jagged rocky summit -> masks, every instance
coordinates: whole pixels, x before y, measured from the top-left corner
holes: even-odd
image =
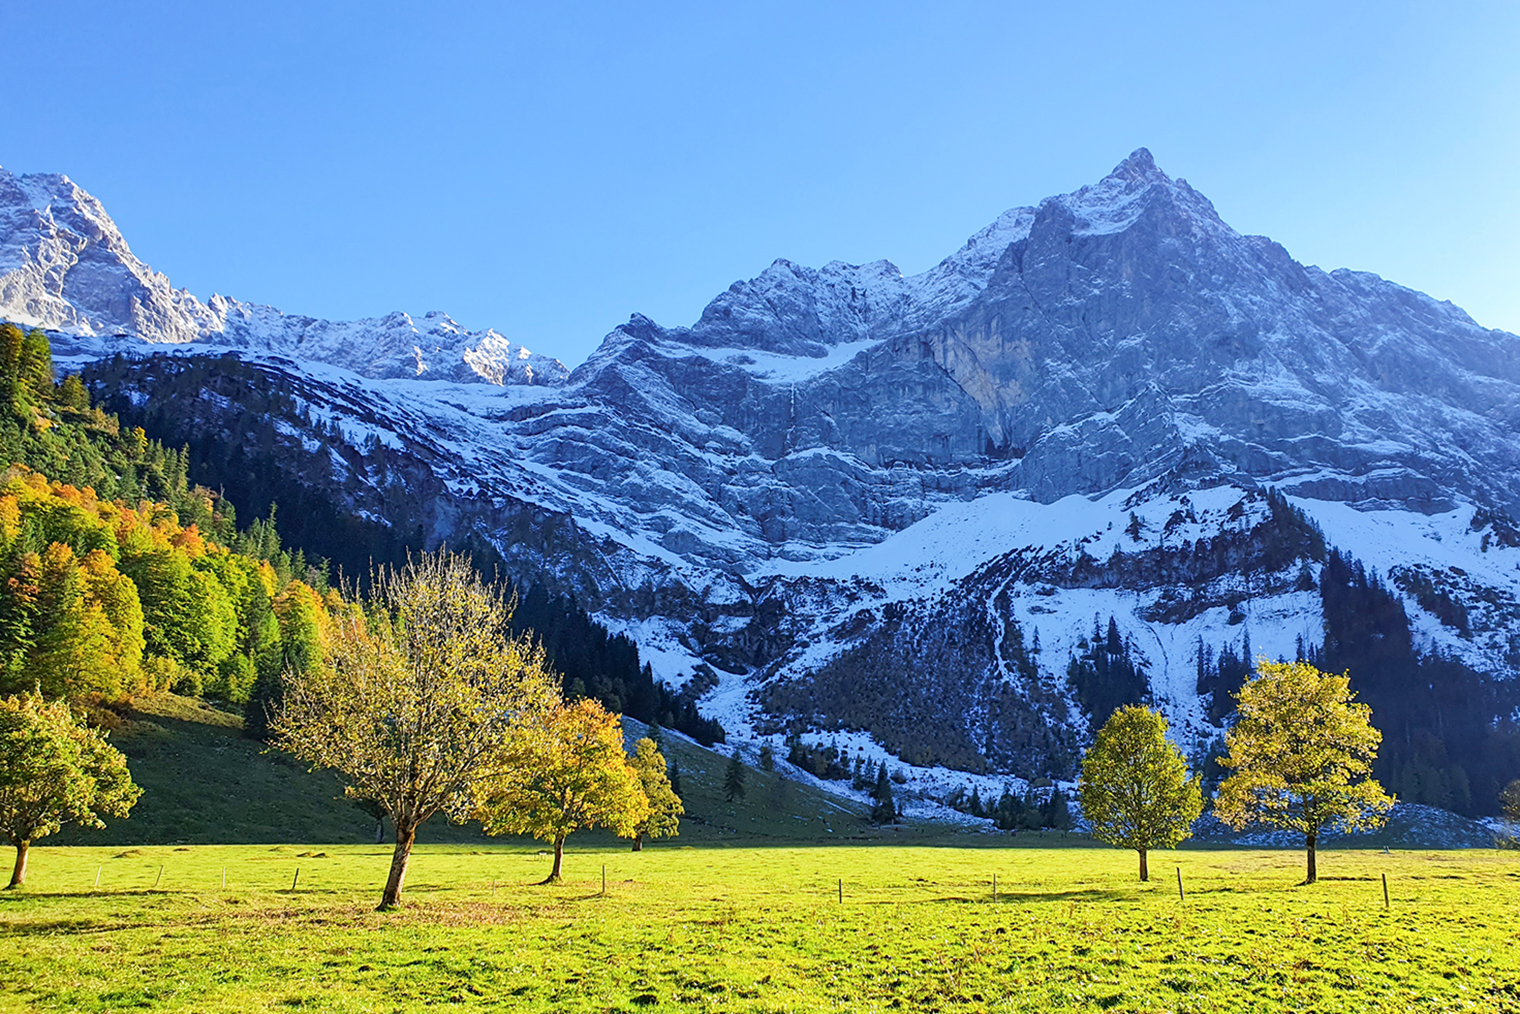
[[[401,312],[362,321],[334,322],[281,313],[274,308],[214,295],[204,303],[137,259],[99,201],[61,174],[37,174],[18,177],[0,168],[0,311],[11,322],[47,329],[68,337],[58,351],[101,355],[118,350],[123,340],[162,344],[198,343],[339,366],[371,379],[415,377],[493,383],[560,384],[569,372],[557,359],[533,354],[492,330],[471,333],[439,311],[416,320]]]
[[[798,733],[922,765],[925,786],[947,770],[1066,778],[1098,712],[1114,700],[1153,699],[1201,757],[1217,739],[1228,681],[1221,659],[1245,652],[1351,659],[1357,634],[1340,630],[1338,587],[1383,587],[1403,612],[1409,658],[1453,657],[1479,680],[1483,722],[1514,708],[1520,539],[1506,518],[1520,507],[1520,338],[1479,326],[1457,307],[1365,273],[1302,266],[1272,240],[1235,233],[1195,189],[1161,171],[1142,148],[1096,184],[1006,213],[933,269],[907,277],[888,262],[808,268],[782,260],[716,297],[691,327],[667,328],[636,314],[572,372],[491,332],[467,333],[441,314],[333,324],[215,297],[203,304],[136,260],[98,203],[63,177],[0,177],[0,316],[49,328],[111,406],[167,440],[192,444],[205,480],[256,509],[271,498],[306,503],[309,548],[339,558],[358,532],[390,545],[469,545],[498,554],[519,581],[573,594],[607,624],[634,637],[661,677],[685,685],[742,740]]]

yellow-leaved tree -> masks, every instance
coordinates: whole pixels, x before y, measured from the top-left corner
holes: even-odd
[[[596,700],[584,699],[562,704],[514,732],[497,768],[476,785],[476,813],[488,834],[525,834],[554,843],[553,867],[543,883],[557,883],[561,878],[564,844],[568,835],[581,828],[604,827],[623,837],[632,836],[650,811],[639,777],[624,751],[620,716],[606,711]]]
[[[1226,736],[1228,754],[1220,763],[1234,772],[1222,783],[1213,807],[1218,818],[1238,830],[1250,824],[1263,824],[1304,834],[1308,885],[1317,881],[1316,848],[1319,836],[1327,829],[1362,830],[1381,826],[1395,801],[1370,774],[1382,733],[1371,725],[1371,707],[1354,701],[1347,674],[1333,676],[1304,661],[1270,662],[1263,658],[1257,661],[1256,674],[1237,694],[1239,719]]]
[[[372,800],[390,817],[397,837],[381,909],[392,908],[401,902],[406,868],[419,825],[438,812],[460,821],[470,814],[476,780],[500,767],[514,729],[551,710],[558,699],[558,681],[549,673],[542,650],[525,636],[512,635],[508,625],[513,606],[498,586],[482,584],[465,556],[441,552],[413,558],[401,569],[383,569],[374,575],[367,608],[351,608],[330,620],[319,664],[286,670],[283,700],[276,705],[270,728],[277,745],[316,766],[333,769],[346,779],[349,797]]]
[[[645,837],[652,839],[678,836],[679,817],[684,814],[684,805],[672,787],[665,758],[653,739],[645,737],[638,740],[630,762],[638,777],[648,805],[648,815],[634,830],[632,851],[641,851]]]

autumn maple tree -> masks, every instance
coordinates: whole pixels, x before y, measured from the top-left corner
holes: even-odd
[[[646,737],[638,740],[630,764],[637,775],[648,806],[647,816],[634,829],[632,851],[642,851],[644,838],[654,839],[678,835],[680,816],[684,814],[684,805],[672,787],[665,758],[653,739]]]
[[[1381,827],[1394,801],[1370,775],[1382,735],[1371,723],[1371,707],[1355,701],[1348,675],[1331,676],[1305,661],[1271,662],[1264,659],[1257,662],[1256,674],[1237,694],[1239,719],[1226,736],[1228,754],[1220,763],[1234,772],[1221,784],[1213,809],[1222,821],[1237,829],[1259,823],[1304,835],[1308,885],[1317,881],[1316,849],[1319,836],[1328,829],[1357,830]]]
[[[620,716],[606,711],[596,700],[584,699],[562,704],[515,730],[495,770],[476,783],[476,813],[488,834],[526,834],[554,844],[553,867],[543,883],[560,881],[565,839],[576,830],[600,826],[624,837],[633,837],[651,810],[639,777],[624,751]]]
[[[105,732],[89,727],[75,716],[65,700],[46,701],[36,692],[0,698],[0,831],[17,850],[10,888],[24,885],[30,844],[68,824],[103,828],[102,815],[125,817],[142,792],[132,781],[124,756],[107,742]]]
[[[488,771],[498,770],[514,728],[558,702],[558,684],[547,668],[542,649],[526,637],[511,634],[508,624],[513,606],[498,586],[482,584],[465,556],[443,552],[412,558],[403,568],[381,570],[374,576],[368,605],[335,615],[325,631],[321,664],[290,672],[270,729],[277,745],[317,767],[333,769],[346,779],[349,797],[373,800],[391,820],[397,840],[380,908],[399,905],[408,861],[419,825],[439,812],[460,821],[471,813],[473,784]]]

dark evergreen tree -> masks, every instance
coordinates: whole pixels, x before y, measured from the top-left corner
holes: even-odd
[[[1331,672],[1349,671],[1359,700],[1372,706],[1373,722],[1385,734],[1373,773],[1403,800],[1453,808],[1461,812],[1492,812],[1494,798],[1520,759],[1520,736],[1510,723],[1491,723],[1487,716],[1503,709],[1494,686],[1459,661],[1439,655],[1421,655],[1416,649],[1402,599],[1359,563],[1333,551],[1320,574],[1320,590],[1326,628],[1325,641],[1314,663]]]
[[[893,796],[892,786],[885,763],[881,763],[878,769],[877,776],[871,794],[872,802],[871,819],[873,823],[882,824],[892,823],[896,820],[898,813]]]
[[[1111,617],[1105,632],[1095,616],[1093,636],[1080,655],[1073,656],[1069,662],[1067,675],[1081,705],[1095,726],[1100,726],[1115,709],[1131,704],[1145,703],[1149,696],[1148,680],[1144,671],[1131,661],[1131,645],[1121,637],[1115,618]]]
[[[1057,785],[1041,808],[1042,826],[1050,828],[1064,830],[1069,829],[1072,823],[1068,799],[1063,790]]]
[[[668,776],[673,792],[678,796],[683,796],[683,791],[679,766],[676,761],[670,760],[668,767]]]
[[[733,802],[744,797],[746,793],[746,778],[745,767],[741,761],[739,752],[736,747],[730,758],[725,772],[724,783],[724,793],[726,802]]]

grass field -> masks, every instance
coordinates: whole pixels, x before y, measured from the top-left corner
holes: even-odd
[[[1293,852],[1191,851],[1152,854],[1153,884],[1136,883],[1133,854],[1094,848],[944,848],[877,845],[738,847],[575,848],[572,838],[564,885],[538,886],[549,858],[527,846],[430,846],[418,850],[402,912],[374,912],[389,850],[375,847],[229,846],[35,849],[27,888],[0,894],[0,1010],[408,1011],[440,1006],[519,1011],[1029,1011],[1520,1011],[1520,853],[1483,851],[1418,853],[1324,851],[1319,885],[1300,888],[1302,855]],[[1187,898],[1179,901],[1174,868],[1182,869]],[[1383,910],[1383,873],[1388,874],[1391,908]]]

